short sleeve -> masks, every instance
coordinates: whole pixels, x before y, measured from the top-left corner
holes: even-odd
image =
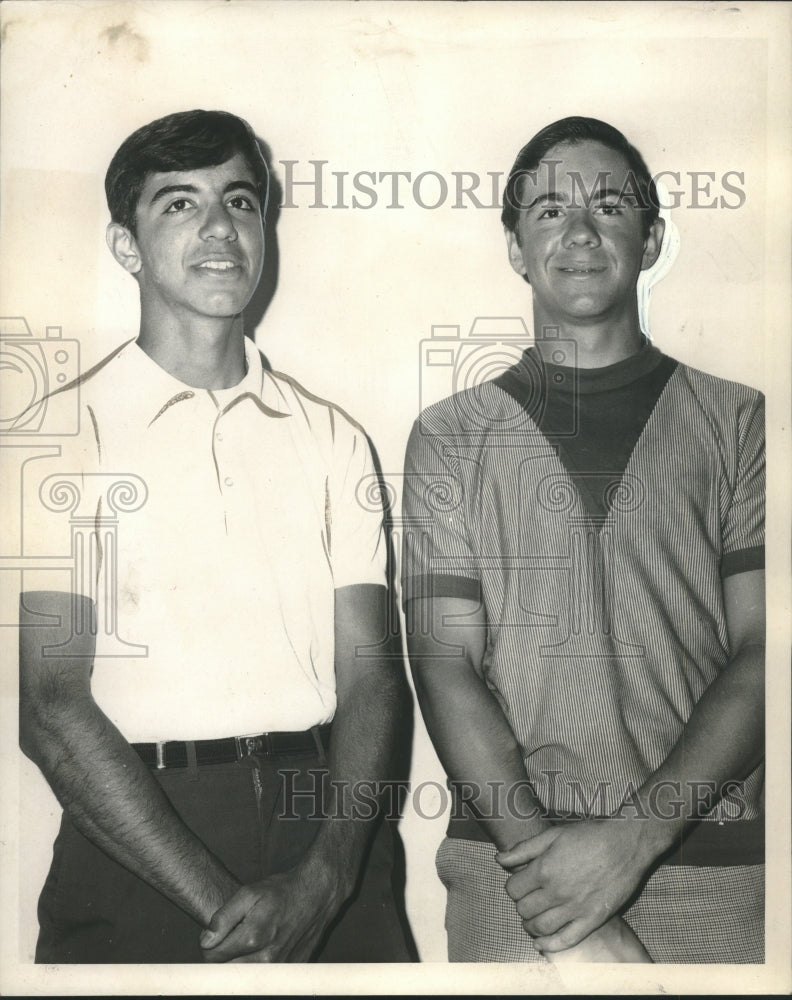
[[[402,584],[403,602],[422,597],[460,597],[478,601],[481,597],[480,565],[470,540],[465,512],[465,493],[461,466],[442,434],[431,433],[432,423],[427,420],[418,420],[414,426],[407,445],[403,489],[402,521],[403,525]]]
[[[334,426],[332,468],[328,480],[325,519],[335,587],[364,584],[386,585],[387,548],[384,530],[384,495],[365,433],[334,411],[332,417]]]
[[[732,497],[723,522],[723,554],[721,573],[723,577],[746,571],[764,568],[765,460],[765,423],[764,400],[760,394],[755,405],[748,410],[739,435],[737,471]]]
[[[82,412],[79,433],[73,436],[49,437],[35,443],[41,446],[40,453],[29,458],[22,464],[19,500],[20,546],[23,570],[20,588],[21,592],[51,590],[93,597],[101,554],[96,542],[99,512],[96,484],[99,461],[96,431],[88,413]]]

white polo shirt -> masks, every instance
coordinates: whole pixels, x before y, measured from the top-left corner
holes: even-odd
[[[300,730],[331,720],[336,707],[334,661],[334,590],[352,584],[385,584],[386,549],[380,504],[371,502],[374,467],[365,434],[339,408],[306,392],[289,377],[265,371],[257,348],[246,339],[247,375],[236,388],[214,391],[191,388],[169,375],[131,341],[69,391],[79,393],[80,435],[63,443],[60,457],[39,460],[25,487],[34,508],[37,487],[49,508],[58,478],[75,484],[80,498],[69,510],[36,509],[29,524],[41,517],[40,538],[49,555],[74,554],[72,584],[35,572],[26,575],[25,588],[70,590],[98,597],[99,631],[92,687],[96,701],[130,741],[213,738],[267,731]]]

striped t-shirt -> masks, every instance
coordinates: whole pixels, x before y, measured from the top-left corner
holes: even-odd
[[[404,598],[458,596],[482,601],[488,626],[483,672],[521,747],[528,777],[551,816],[609,815],[667,758],[700,696],[730,660],[722,582],[726,575],[764,567],[764,400],[758,391],[699,372],[646,345],[636,356],[594,371],[544,364],[534,349],[500,377],[450,397],[424,411],[413,428],[406,456]],[[761,856],[761,796],[763,777],[761,767],[731,796],[724,797],[686,841],[683,863],[751,863]],[[477,836],[473,823],[462,836]]]

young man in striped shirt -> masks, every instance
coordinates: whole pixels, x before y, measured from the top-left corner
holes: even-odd
[[[513,369],[424,410],[412,432],[406,458],[404,595],[411,663],[429,731],[457,794],[448,834],[438,853],[438,871],[448,890],[447,925],[451,960],[536,961],[546,957],[677,962],[763,962],[763,835],[764,483],[762,394],[699,372],[664,355],[641,334],[636,288],[639,275],[657,261],[664,235],[654,185],[640,153],[613,127],[593,119],[569,118],[544,128],[520,152],[508,180],[503,215],[511,266],[532,288],[536,343]]]

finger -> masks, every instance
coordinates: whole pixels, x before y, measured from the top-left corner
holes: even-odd
[[[540,935],[534,939],[534,944],[538,950],[548,953],[552,953],[565,950],[578,944],[592,932],[597,927],[597,923],[578,918],[573,920],[556,932],[548,935]]]
[[[255,941],[232,932],[227,938],[211,949],[203,949],[203,957],[205,962],[214,963],[222,963],[239,960],[251,956],[249,961],[258,961],[254,956],[258,951],[267,950],[261,948],[261,941]],[[261,961],[268,961],[262,957]]]
[[[272,922],[263,919],[252,919],[252,915],[237,924],[224,939],[214,946],[204,950],[204,960],[211,962],[226,962],[241,956],[250,955],[262,950],[269,950],[273,957],[267,960],[271,961],[278,960],[274,957],[277,929]]]
[[[542,854],[553,842],[560,833],[560,828],[551,828],[531,839],[520,842],[507,851],[497,852],[496,859],[503,868],[513,868],[519,865],[528,863]]]
[[[244,886],[225,904],[216,911],[207,928],[200,934],[199,941],[202,948],[210,948],[219,944],[245,917],[252,907],[254,901]]]
[[[555,908],[559,905],[556,901],[552,900],[544,890],[540,889],[522,896],[515,901],[517,911],[522,919],[532,919],[547,911]]]
[[[532,937],[537,940],[543,940],[559,931],[567,925],[574,916],[567,907],[556,907],[545,911],[536,916],[522,921],[524,930]]]
[[[507,893],[512,900],[516,901],[542,888],[538,874],[533,866],[517,872],[509,877],[504,885]]]

